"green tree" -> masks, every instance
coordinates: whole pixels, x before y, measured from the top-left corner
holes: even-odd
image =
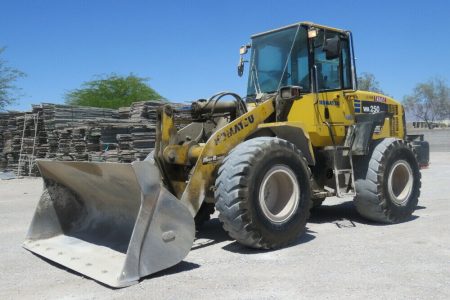
[[[109,108],[117,108],[132,105],[130,104],[137,101],[156,100],[161,100],[164,98],[147,84],[148,79],[135,76],[136,75],[131,74],[127,76],[120,76],[115,74],[111,74],[103,77],[83,83],[81,88],[70,91],[65,95],[65,103],[72,105],[87,106]]]
[[[370,73],[363,73],[357,78],[358,82],[358,89],[361,90],[374,92],[382,94],[384,94],[383,90],[381,88],[379,83],[376,79],[374,75]]]
[[[424,83],[418,83],[414,88],[412,94],[404,97],[403,103],[407,112],[414,116],[417,119],[426,122],[429,128],[432,128],[434,122],[446,119],[450,119],[450,89],[445,80],[441,78],[435,77]]]
[[[6,106],[11,104],[17,100],[17,93],[20,89],[15,85],[16,80],[26,75],[22,72],[14,68],[8,66],[6,61],[0,57],[0,110],[3,110]],[[4,52],[5,48],[0,48],[0,56]]]

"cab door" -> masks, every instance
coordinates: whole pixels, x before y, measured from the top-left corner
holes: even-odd
[[[346,34],[326,29],[319,29],[316,37],[312,39],[310,46],[312,66],[312,72],[314,80],[313,84],[316,92],[316,97],[315,101],[317,116],[318,132],[321,132],[323,136],[322,142],[326,145],[330,145],[331,141],[330,128],[334,136],[336,143],[340,143],[344,140],[346,132],[346,128],[354,123],[352,111],[352,103],[345,97],[345,91],[352,91],[352,75],[350,56],[349,41]],[[327,58],[327,54],[324,48],[324,44],[327,43],[327,39],[335,39],[339,39],[340,47],[340,54],[334,58]]]

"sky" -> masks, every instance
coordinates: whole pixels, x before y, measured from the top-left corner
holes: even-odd
[[[134,74],[149,79],[149,85],[170,101],[188,102],[201,98],[205,98],[219,91],[228,90],[245,95],[247,81],[246,76],[238,77],[236,70],[239,57],[239,46],[250,42],[250,35],[302,21],[308,21],[353,31],[358,73],[369,72],[375,75],[384,91],[398,100],[409,94],[417,83],[426,81],[435,76],[450,80],[450,1],[394,1],[352,1],[348,0],[334,1],[264,1],[202,1],[138,1],[62,0],[46,1],[0,0],[0,47],[7,46],[1,57],[10,65],[26,73],[26,77],[17,81],[16,85],[22,89],[19,101],[6,108],[12,110],[30,110],[32,105],[44,102],[63,103],[65,93],[98,76],[113,73],[121,75]]]

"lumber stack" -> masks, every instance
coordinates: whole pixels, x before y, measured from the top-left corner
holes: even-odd
[[[156,101],[134,102],[130,107],[124,107],[117,109],[107,109],[46,103],[38,105],[33,105],[31,112],[0,112],[0,171],[8,169],[24,175],[38,176],[38,170],[35,163],[35,159],[40,158],[61,160],[118,162],[129,163],[136,160],[144,160],[155,146],[155,130],[158,107],[168,102]],[[181,128],[191,122],[190,114],[184,105],[171,103],[174,110],[176,127]]]
[[[114,109],[87,107],[72,106],[66,105],[43,103],[42,107],[44,114],[45,125],[47,130],[51,129],[56,130],[66,129],[72,127],[82,126],[84,122],[97,119],[118,119],[119,115],[118,111]]]
[[[11,132],[8,127],[10,118],[12,117],[12,113],[0,112],[0,170],[3,170],[7,168],[7,163],[8,161],[7,157],[7,153],[10,152],[11,146],[12,135]]]
[[[42,111],[39,107],[33,107],[32,111],[27,113],[19,112],[11,112],[1,113],[0,120],[0,170],[13,170],[20,174],[31,175],[37,174],[37,169],[34,163],[38,153],[42,153],[42,149],[37,148],[41,138],[40,134],[43,130],[43,124],[40,118]]]

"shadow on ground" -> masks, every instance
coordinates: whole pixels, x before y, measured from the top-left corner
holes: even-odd
[[[338,204],[328,205],[325,204],[320,207],[313,209],[308,223],[317,224],[321,224],[330,223],[336,225],[337,228],[345,228],[356,227],[360,224],[375,226],[381,226],[392,225],[370,221],[359,215],[352,200]],[[213,218],[202,226],[197,233],[196,238],[192,250],[196,250],[226,241],[232,242],[222,247],[225,250],[232,252],[244,254],[256,254],[275,250],[267,250],[253,249],[242,245],[237,242],[232,240],[224,230],[218,218]],[[311,241],[315,238],[313,231],[307,229],[306,233],[301,236],[299,240],[286,247],[291,247]],[[417,219],[418,216],[413,215],[407,222]],[[426,208],[418,205],[417,210]]]
[[[327,223],[331,223],[335,224],[338,228],[343,227],[356,227],[358,223],[367,225],[376,226],[382,226],[393,225],[391,224],[381,223],[368,220],[360,215],[357,211],[352,200],[338,204],[330,205],[325,204],[317,208],[311,210],[311,215],[308,223],[320,224]],[[408,222],[415,220],[418,216],[414,215],[412,217],[403,223]],[[427,208],[422,206],[421,206],[417,206],[416,210]]]
[[[246,255],[253,254],[267,253],[268,252],[276,251],[279,249],[273,249],[267,250],[250,248],[242,245],[235,241],[231,243],[226,245],[221,249],[235,253],[246,254]],[[300,244],[306,243],[309,242],[315,238],[315,236],[311,233],[316,233],[307,229],[305,233],[295,242],[283,248],[284,249],[296,246]]]
[[[227,241],[232,242],[222,247],[222,249],[232,252],[236,253],[247,254],[255,254],[262,253],[275,250],[267,250],[255,249],[247,247],[242,245],[230,238],[226,232],[223,228],[218,218],[214,218],[204,224],[197,232],[195,241],[191,251],[193,251],[216,244]],[[304,243],[308,242],[314,239],[313,231],[307,230],[305,234],[301,236],[299,240],[294,243],[289,245],[284,248],[292,247]]]
[[[199,268],[201,266],[197,264],[185,261],[182,261],[176,265],[169,268],[142,278],[141,279],[140,281],[150,279],[156,278],[169,275],[176,274],[183,272],[188,271]]]
[[[202,225],[196,233],[196,239],[193,246],[190,251],[197,250],[209,246],[222,242],[226,241],[230,241],[232,240],[225,231],[222,226],[218,218],[214,218],[206,222]]]

